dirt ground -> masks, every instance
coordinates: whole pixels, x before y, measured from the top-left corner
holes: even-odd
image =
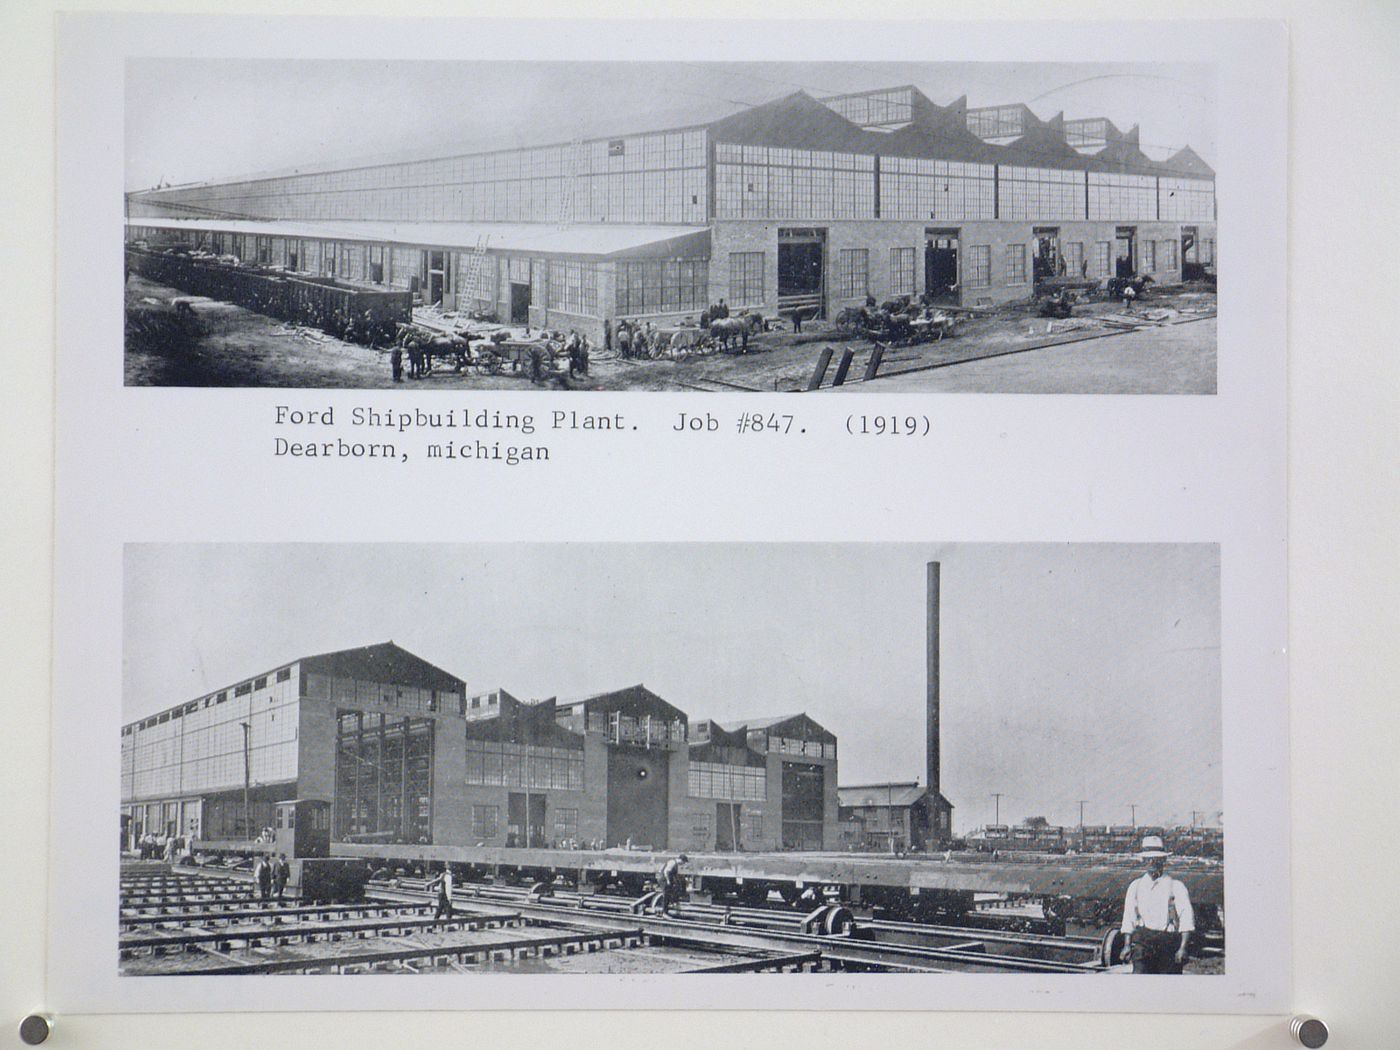
[[[823,322],[809,322],[802,333],[773,332],[754,337],[747,354],[711,354],[679,360],[626,361],[600,349],[592,351],[589,376],[572,379],[557,372],[545,382],[550,388],[596,390],[798,391],[806,388],[823,349],[834,351],[823,387],[830,388],[843,350],[853,350],[847,388],[866,392],[946,389],[988,392],[1209,393],[1215,388],[1215,341],[1215,295],[1199,290],[1156,293],[1135,308],[1138,314],[1155,309],[1168,311],[1167,323],[1124,334],[1094,319],[1123,312],[1116,303],[1090,303],[1077,306],[1073,320],[1049,322],[1024,303],[962,320],[956,335],[940,342],[886,350],[878,378],[868,384],[861,382],[874,345],[866,339],[843,340]],[[192,297],[132,274],[126,286],[127,324],[125,375],[126,385],[329,388],[392,388],[388,351],[350,344],[311,329],[289,325],[229,304],[194,299],[192,311],[178,313],[173,303]],[[400,384],[406,388],[527,389],[530,381],[524,375],[459,373],[440,364],[433,375]]]

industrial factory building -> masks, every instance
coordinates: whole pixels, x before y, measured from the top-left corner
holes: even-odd
[[[686,714],[641,685],[573,700],[521,701],[503,690],[470,696],[463,681],[389,642],[295,660],[124,726],[121,733],[123,842],[128,848],[144,832],[218,840],[251,838],[278,820],[278,801],[321,800],[332,842],[462,846],[605,847],[712,850],[832,849],[837,847],[837,738],[804,714],[725,727],[709,721],[691,724]]]
[[[929,295],[948,306],[989,306],[1029,297],[1038,282],[1058,275],[1096,280],[1142,272],[1167,285],[1216,263],[1215,172],[1187,146],[1159,162],[1142,153],[1137,126],[1124,133],[1106,118],[1041,119],[1024,105],[969,109],[965,97],[942,107],[908,86],[817,99],[801,91],[708,123],[528,148],[353,167],[304,167],[291,174],[230,179],[127,194],[127,241],[182,245],[250,263],[374,286],[411,290],[426,303],[492,313],[503,322],[582,331],[601,341],[605,322],[629,318],[665,324],[693,317],[719,299],[772,316],[799,310],[826,318],[867,298]]]

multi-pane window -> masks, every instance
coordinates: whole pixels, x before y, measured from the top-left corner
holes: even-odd
[[[765,300],[764,283],[765,263],[766,257],[764,252],[738,252],[729,254],[729,304],[736,307],[740,306],[761,305]]]
[[[495,805],[478,805],[472,805],[472,838],[479,843],[497,835],[499,827],[499,808]]]
[[[880,175],[881,201],[881,217],[930,220],[991,219],[995,217],[995,194],[994,167],[989,165],[918,158],[882,157]]]
[[[698,310],[705,305],[708,295],[708,260],[700,259],[622,261],[617,264],[617,309],[619,314],[632,315]]]
[[[430,843],[432,839],[434,720],[341,709],[337,715],[335,774],[334,835],[340,839],[370,838],[380,841]]]
[[[915,291],[915,248],[892,248],[890,252],[890,292],[891,296],[913,295]]]
[[[1081,219],[1085,218],[1084,172],[1069,170],[1000,166],[999,171],[999,219]]]
[[[1064,247],[1064,253],[1068,275],[1072,277],[1081,277],[1086,275],[1084,265],[1085,260],[1083,242],[1067,242]]]
[[[1156,179],[1152,176],[1092,172],[1088,174],[1089,188],[1089,205],[1087,218],[1091,220],[1130,220],[1155,219],[1157,210]]]
[[[598,316],[598,280],[596,264],[554,259],[548,262],[548,292],[547,301],[549,309],[592,316]]]
[[[763,801],[766,797],[766,772],[763,766],[739,766],[716,763],[693,761],[689,764],[688,779],[689,794],[693,797],[721,799],[735,801]]]
[[[466,780],[467,785],[520,787],[578,791],[583,789],[583,754],[582,749],[535,746],[485,740],[466,739]]]
[[[372,283],[384,283],[384,247],[379,245],[371,245],[368,249],[369,272],[368,277]]]
[[[554,839],[556,844],[569,840],[576,840],[578,836],[579,820],[579,810],[575,808],[559,808],[554,811]]]
[[[1005,245],[1005,283],[1010,285],[1021,284],[1027,282],[1026,245],[1017,243]]]
[[[1179,246],[1176,240],[1169,239],[1161,242],[1162,249],[1160,262],[1163,270],[1172,271],[1179,268],[1178,251]]]
[[[1208,220],[1214,218],[1215,200],[1215,186],[1212,180],[1162,177],[1158,181],[1160,218],[1165,221],[1185,221]]]
[[[1095,242],[1095,276],[1107,276],[1110,272],[1111,252],[1111,243],[1106,242]]]
[[[991,249],[989,245],[972,245],[967,250],[966,274],[969,287],[976,288],[984,288],[990,286],[991,280]]]
[[[875,218],[874,155],[720,144],[716,148],[716,216],[723,218]]]
[[[1150,240],[1141,241],[1139,269],[1143,272],[1148,273],[1157,272],[1157,242]]]
[[[454,157],[153,193],[153,201],[288,219],[444,220],[449,221],[704,222],[706,204],[706,132],[698,130],[641,135],[619,140]]]
[[[752,845],[757,844],[761,841],[763,832],[763,819],[761,814],[753,813],[745,813],[743,818],[744,822],[744,833],[748,843]]]
[[[869,293],[868,249],[841,249],[838,254],[837,295],[842,298],[862,298]]]

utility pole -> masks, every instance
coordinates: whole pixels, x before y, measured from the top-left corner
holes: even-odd
[[[1191,827],[1193,831],[1196,826],[1198,816],[1200,811],[1192,810],[1191,813]]]
[[[243,798],[243,811],[245,838],[251,838],[251,828],[249,798],[250,772],[250,734],[251,728],[249,722],[239,722],[243,732],[244,777]]]
[[[1137,804],[1129,804],[1129,808],[1131,812],[1131,825],[1135,830],[1136,826],[1136,812]]]
[[[1002,794],[998,792],[991,794],[995,801],[995,815],[994,824],[998,826],[1000,825],[999,812],[999,805]]]
[[[1082,833],[1084,825],[1084,807],[1087,803],[1087,800],[1078,800],[1079,810],[1079,827]]]

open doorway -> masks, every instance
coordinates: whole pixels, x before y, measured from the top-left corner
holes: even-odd
[[[926,236],[925,259],[925,290],[931,301],[951,305],[957,305],[959,290],[959,259],[960,229],[929,229],[925,231]]]
[[[1063,257],[1060,250],[1059,229],[1051,227],[1036,227],[1033,231],[1035,250],[1033,262],[1035,284],[1039,286],[1042,282],[1061,276],[1064,271]]]
[[[529,310],[531,303],[531,284],[512,281],[509,286],[510,290],[510,315],[509,319],[511,324],[527,324],[529,320]]]
[[[1115,247],[1114,276],[1121,278],[1127,278],[1132,277],[1136,269],[1135,261],[1136,255],[1136,227],[1127,227],[1121,226],[1116,228]]]
[[[825,317],[825,290],[824,286],[826,229],[802,228],[780,228],[778,232],[778,307],[781,312],[801,309],[805,318]]]
[[[740,842],[740,803],[719,802],[716,806],[715,849],[719,852],[732,852],[737,850]]]

